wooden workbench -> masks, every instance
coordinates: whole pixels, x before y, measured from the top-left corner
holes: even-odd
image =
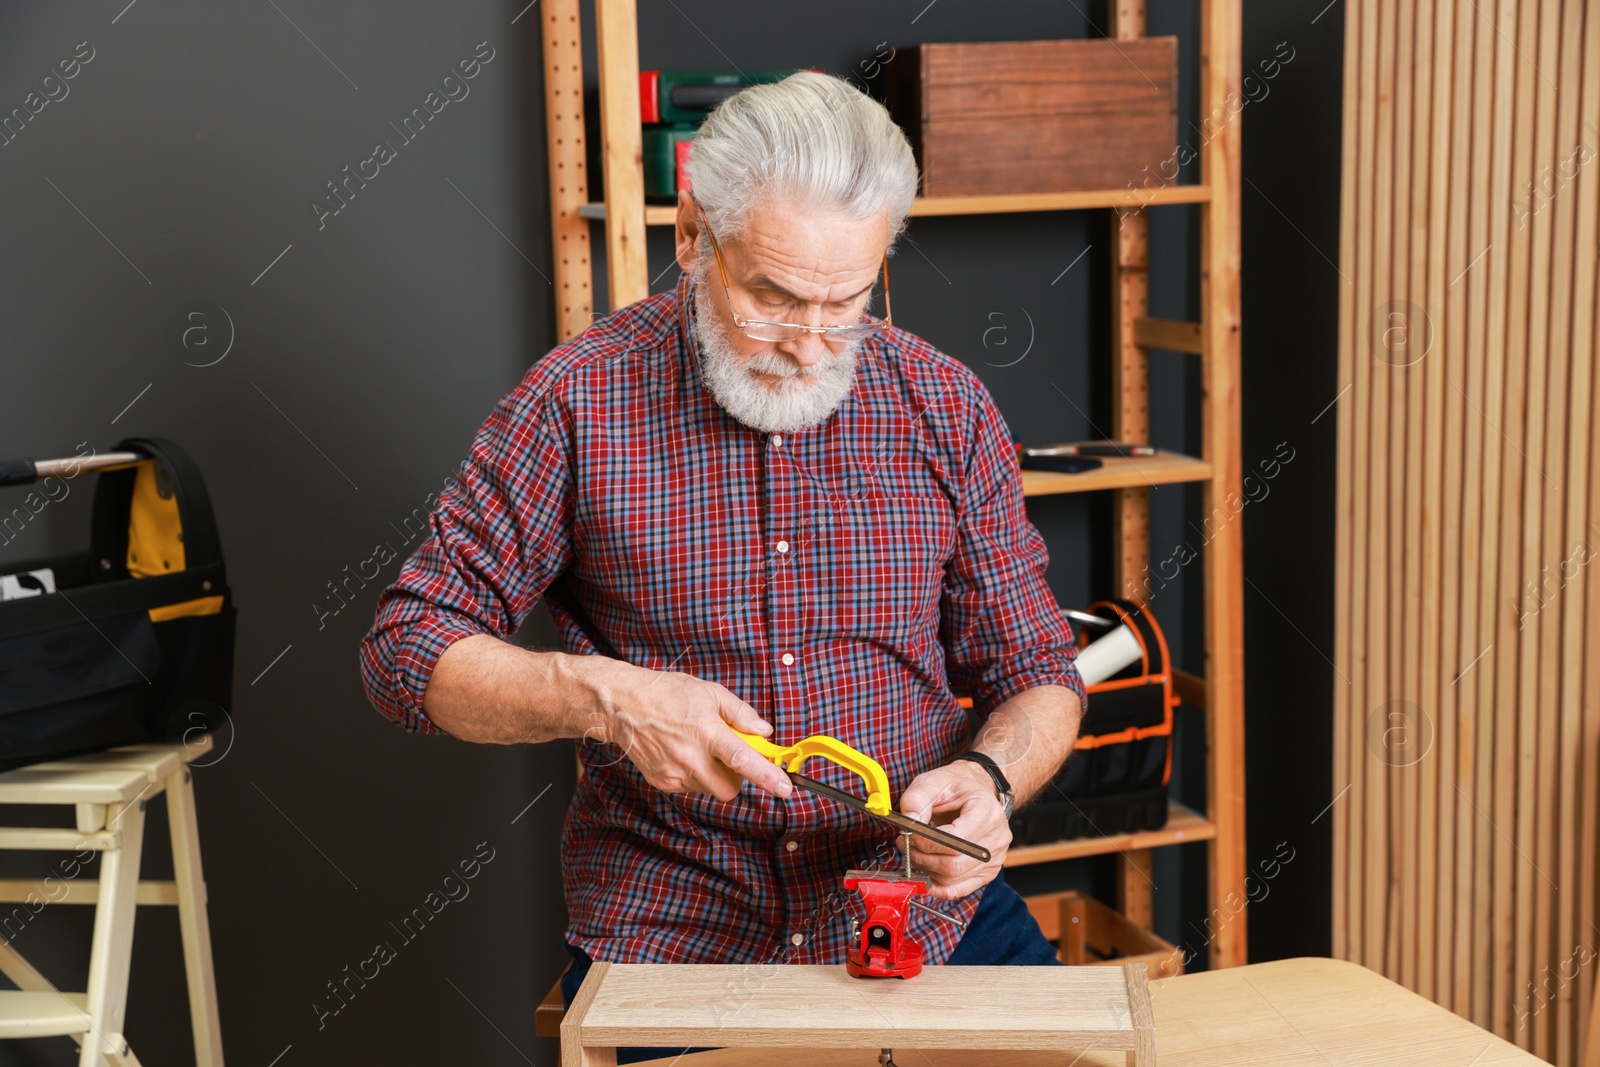
[[[1160,1067],[1474,1067],[1530,1067],[1544,1062],[1377,974],[1353,963],[1321,958],[1297,958],[1177,977],[1150,983]],[[1091,1052],[1074,1061],[1058,1052],[956,1051],[895,1046],[895,1061],[902,1067],[1062,1067],[1123,1067],[1123,1052]],[[858,1050],[727,1049],[681,1056],[675,1067],[875,1067],[879,1049]],[[673,1060],[649,1061],[662,1067]]]

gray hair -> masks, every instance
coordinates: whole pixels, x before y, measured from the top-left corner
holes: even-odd
[[[692,193],[721,237],[739,237],[752,209],[765,203],[784,199],[861,218],[887,214],[890,246],[902,231],[918,189],[917,167],[909,141],[883,106],[838,77],[803,70],[777,82],[753,85],[724,100],[708,117],[696,135],[688,167]]]

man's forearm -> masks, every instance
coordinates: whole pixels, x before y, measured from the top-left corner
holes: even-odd
[[[1045,685],[1020,692],[997,707],[979,730],[972,747],[993,757],[1012,786],[1016,804],[1019,808],[1053,779],[1074,746],[1082,714],[1081,703],[1075,691],[1065,686]]]
[[[437,660],[423,699],[423,710],[433,723],[448,734],[466,741],[501,744],[534,743],[601,732],[600,709],[607,707],[623,672],[637,668],[607,657],[525,650],[486,633],[453,642]]]

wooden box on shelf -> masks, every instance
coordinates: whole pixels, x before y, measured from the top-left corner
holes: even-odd
[[[1147,166],[1154,174],[1175,150],[1177,131],[1177,38],[1157,37],[1131,40],[1053,40],[1016,42],[923,44],[901,49],[887,66],[890,108],[912,142],[923,178],[923,195],[934,197],[1120,189],[1140,180]]]
[[[1027,906],[1047,939],[1058,942],[1059,959],[1068,966],[1143,963],[1152,979],[1172,977],[1184,973],[1183,954],[1178,948],[1139,926],[1098,900],[1075,890],[1026,898]]]

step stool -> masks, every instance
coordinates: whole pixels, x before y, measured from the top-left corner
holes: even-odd
[[[0,804],[69,804],[75,807],[76,829],[0,827],[0,849],[100,851],[100,879],[73,877],[36,880],[0,879],[0,902],[23,908],[0,908],[0,971],[19,988],[0,991],[0,1038],[71,1036],[79,1046],[79,1067],[139,1067],[123,1033],[136,904],[170,904],[178,907],[197,1067],[224,1067],[190,762],[213,749],[210,735],[196,732],[182,742],[139,744],[0,772]],[[8,942],[5,931],[19,913],[30,918],[50,902],[96,905],[86,992],[61,992]],[[173,881],[139,881],[146,803],[165,790],[175,876]]]

